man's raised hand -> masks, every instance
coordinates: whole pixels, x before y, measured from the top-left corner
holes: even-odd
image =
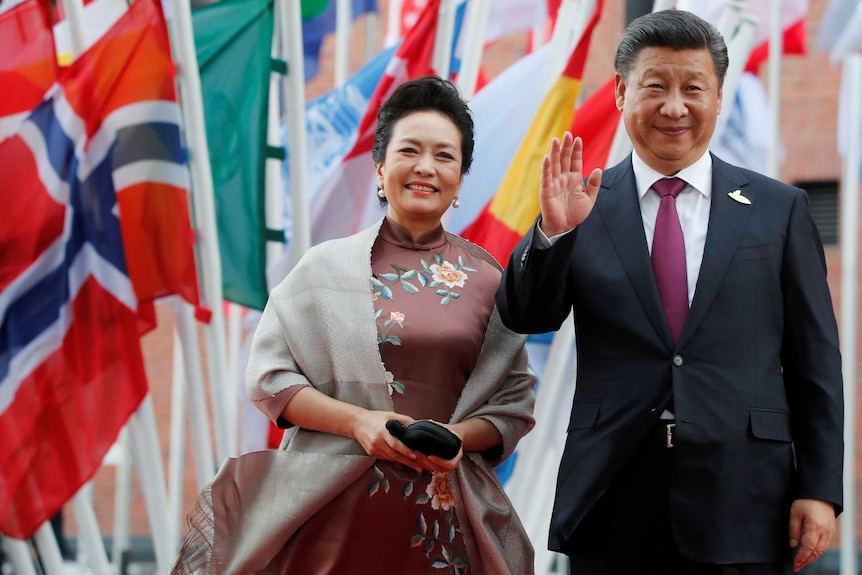
[[[570,132],[566,131],[561,142],[556,136],[552,141],[550,152],[544,157],[540,183],[540,207],[542,215],[540,226],[546,236],[551,237],[572,230],[585,220],[594,206],[601,182],[602,169],[594,169],[585,185],[583,178],[583,143],[580,137],[575,138]]]

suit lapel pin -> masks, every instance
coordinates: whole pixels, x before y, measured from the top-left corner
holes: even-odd
[[[742,195],[741,190],[737,189],[727,194],[732,199],[742,204],[751,205],[751,201],[746,197]]]

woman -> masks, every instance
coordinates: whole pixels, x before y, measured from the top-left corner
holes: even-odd
[[[533,549],[493,470],[533,426],[534,378],[528,369],[523,337],[503,327],[494,308],[494,293],[501,275],[500,266],[484,250],[442,229],[441,217],[457,199],[462,180],[472,161],[473,125],[467,105],[450,82],[431,76],[401,85],[380,108],[373,152],[381,199],[387,207],[384,220],[365,231],[313,247],[271,295],[254,338],[247,373],[247,392],[259,408],[286,430],[280,451],[253,453],[229,461],[199,499],[176,571],[218,573],[271,573],[305,575],[385,573],[532,574]],[[385,428],[391,418],[407,423],[424,418],[441,422],[463,440],[461,451],[450,461],[411,450]]]

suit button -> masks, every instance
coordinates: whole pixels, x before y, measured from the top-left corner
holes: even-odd
[[[682,366],[684,362],[682,357],[679,355],[677,355],[673,357],[672,361],[674,365],[678,367]]]

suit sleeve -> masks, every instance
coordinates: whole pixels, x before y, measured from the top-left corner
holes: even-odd
[[[791,421],[797,467],[796,494],[797,498],[814,498],[832,502],[838,514],[842,509],[843,450],[843,387],[837,326],[826,276],[826,264],[822,244],[808,207],[807,196],[800,190],[794,203],[788,229],[781,282],[784,298],[784,338],[782,350],[782,365],[791,411]]]
[[[514,331],[522,333],[544,333],[558,330],[567,317],[573,305],[567,281],[577,230],[571,232],[560,238],[550,247],[541,248],[534,244],[538,226],[536,222],[531,229],[513,250],[503,274],[496,296],[496,301],[503,323]]]

